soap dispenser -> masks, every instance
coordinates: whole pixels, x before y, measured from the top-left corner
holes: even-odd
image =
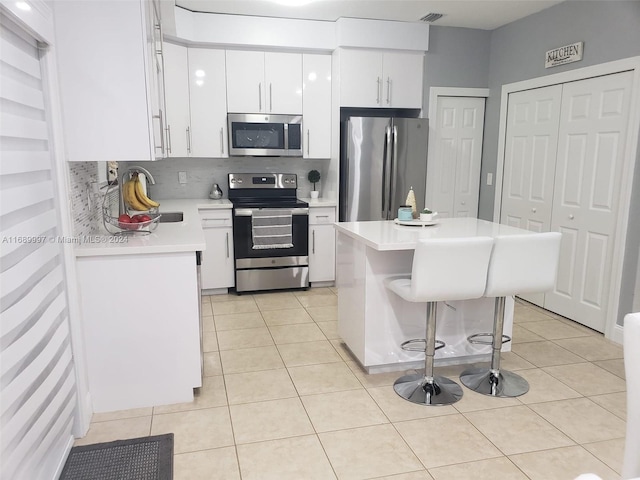
[[[217,183],[213,183],[212,189],[209,195],[210,198],[215,200],[220,199],[221,199],[223,195],[222,191]]]

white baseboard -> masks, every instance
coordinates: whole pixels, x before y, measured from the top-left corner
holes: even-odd
[[[623,344],[623,333],[624,329],[623,326],[618,325],[616,324],[613,330],[612,336],[611,336],[610,340],[617,343],[621,345]]]

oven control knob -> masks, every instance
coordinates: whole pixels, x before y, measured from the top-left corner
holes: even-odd
[[[275,264],[276,262],[275,258],[274,260],[273,258],[271,261],[272,264]]]
[[[238,179],[237,182],[238,183],[240,184],[244,182],[243,181],[242,179]]]

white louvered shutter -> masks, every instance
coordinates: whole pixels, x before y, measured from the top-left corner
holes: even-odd
[[[66,290],[61,244],[51,241],[58,233],[53,163],[41,68],[40,53],[36,41],[0,12],[0,227],[1,231],[0,260],[0,479],[52,479],[64,460],[72,438],[73,415],[76,404],[76,387],[71,347]]]

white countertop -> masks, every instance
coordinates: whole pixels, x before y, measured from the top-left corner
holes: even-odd
[[[316,199],[306,198],[300,198],[300,200],[307,202],[311,208],[316,207],[335,207],[338,205],[336,200],[321,198]]]
[[[535,233],[526,230],[473,218],[445,218],[437,220],[436,224],[432,226],[406,226],[396,224],[392,221],[342,222],[333,224],[336,230],[363,243],[368,246],[380,251],[401,250],[414,250],[419,239],[435,238],[448,239],[467,237],[484,236],[494,237],[500,235],[528,234]]]
[[[75,247],[76,257],[89,256],[170,253],[194,251],[203,251],[206,247],[205,237],[201,225],[198,209],[231,209],[233,204],[227,199],[216,200],[204,199],[180,199],[178,200],[160,200],[160,213],[167,212],[183,212],[184,218],[182,222],[168,223],[159,223],[156,229],[148,235],[135,234],[114,236],[106,233],[103,229],[102,233],[91,237],[92,241],[84,241]]]

